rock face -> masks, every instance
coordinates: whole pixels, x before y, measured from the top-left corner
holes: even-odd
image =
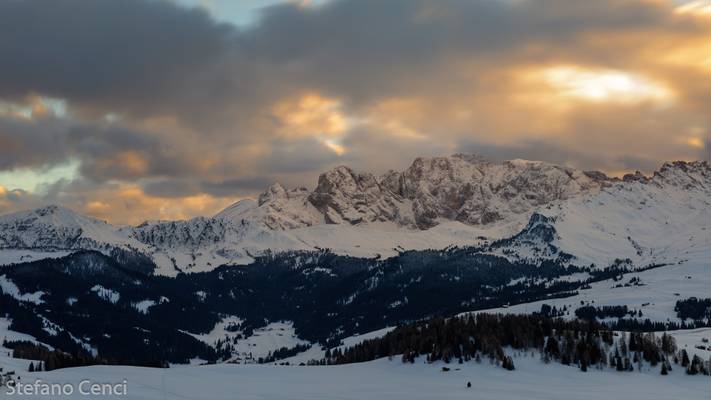
[[[442,220],[454,220],[473,225],[485,225],[502,220],[513,214],[522,214],[542,205],[598,190],[606,180],[603,174],[593,174],[545,163],[517,160],[494,164],[475,156],[455,155],[450,157],[417,158],[409,168],[402,172],[391,171],[379,178],[367,173],[357,173],[346,167],[338,167],[321,175],[317,187],[308,199],[323,215],[326,222],[336,224],[344,223],[355,224],[382,221],[392,221],[400,225],[426,229],[436,225]]]
[[[402,207],[402,199],[370,173],[356,173],[348,167],[340,166],[321,175],[316,188],[307,199],[324,215],[326,223],[338,224],[343,223],[357,224],[366,222],[387,221],[396,221],[401,219],[399,211]]]
[[[526,213],[539,206],[599,189],[600,184],[582,172],[545,163],[518,160],[508,161],[501,164],[493,164],[474,156],[456,155],[451,157],[419,158],[395,180],[392,173],[388,178],[388,182],[397,183],[390,188],[400,195],[413,201],[413,209],[416,225],[421,228],[426,228],[436,225],[440,219],[456,220],[467,224],[484,225],[499,221],[512,214]]]
[[[289,190],[284,189],[279,183],[275,183],[263,193],[259,197],[258,203],[259,211],[255,215],[260,218],[263,225],[269,229],[276,230],[287,230],[297,228],[310,226],[322,223],[323,219],[314,207],[308,200],[309,192],[307,188],[297,188]]]
[[[692,162],[676,161],[664,163],[660,169],[654,173],[650,181],[661,187],[668,185],[673,186],[686,191],[703,191],[707,192],[711,191],[711,165],[706,161],[696,161]]]
[[[221,242],[225,236],[229,226],[220,220],[202,217],[198,217],[193,219],[185,221],[164,221],[152,223],[146,222],[134,228],[131,233],[131,236],[143,243],[162,248],[174,248],[178,247],[197,248]]]

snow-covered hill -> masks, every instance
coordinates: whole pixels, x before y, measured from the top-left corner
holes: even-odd
[[[708,377],[687,376],[681,368],[676,368],[667,376],[660,376],[657,368],[635,372],[622,373],[607,369],[602,371],[592,369],[585,373],[574,367],[557,364],[545,364],[536,356],[524,353],[514,357],[517,371],[510,371],[484,363],[449,364],[449,372],[442,372],[443,363],[428,364],[423,362],[404,364],[398,360],[382,359],[370,362],[337,366],[289,366],[224,364],[201,366],[176,366],[166,369],[114,366],[99,366],[63,369],[47,372],[29,373],[22,371],[30,361],[11,359],[25,383],[39,379],[43,382],[72,385],[73,393],[61,398],[72,399],[88,398],[79,391],[79,384],[88,378],[91,382],[121,384],[126,380],[127,398],[139,400],[197,398],[209,400],[231,398],[262,398],[308,400],[337,398],[347,400],[378,399],[407,400],[445,398],[449,399],[516,400],[540,399],[553,400],[584,399],[596,400],[622,398],[633,400],[694,399],[708,399]],[[40,399],[48,397],[37,394],[20,396],[29,399]]]
[[[0,376],[30,385],[36,382],[65,385],[65,394],[54,396],[71,399],[86,398],[87,380],[91,383],[111,383],[114,396],[135,399],[189,398],[218,399],[237,397],[254,398],[327,399],[337,392],[342,399],[366,399],[375,397],[386,399],[478,398],[485,399],[596,399],[621,398],[632,399],[707,398],[709,385],[707,376],[688,376],[682,367],[676,364],[667,376],[659,376],[659,367],[644,363],[633,372],[619,372],[610,367],[594,368],[582,373],[577,365],[566,366],[559,363],[544,363],[538,351],[505,350],[514,360],[516,371],[509,371],[488,362],[445,363],[441,361],[427,363],[424,356],[412,364],[400,362],[400,357],[384,358],[369,362],[332,366],[307,366],[299,363],[324,357],[324,352],[317,344],[304,354],[288,359],[290,365],[225,363],[214,365],[173,365],[167,369],[124,366],[97,366],[59,369],[54,371],[26,372],[30,363],[38,365],[40,361],[11,358],[11,349],[0,346]],[[699,349],[711,335],[711,328],[668,332],[674,337],[679,348],[706,360],[710,352]],[[0,339],[10,341],[26,341],[52,348],[31,336],[10,330],[8,320],[0,316]],[[344,346],[353,346],[366,340],[381,337],[393,328],[385,329],[344,339]],[[0,395],[28,398],[48,398],[38,393],[19,392],[0,384]],[[264,338],[256,331],[252,339],[263,342]],[[257,346],[255,352],[266,348]]]
[[[391,171],[381,176],[356,171],[344,166],[322,173],[313,192],[304,188],[287,189],[276,183],[254,200],[242,200],[212,217],[200,217],[189,220],[146,222],[136,227],[116,227],[61,207],[53,206],[0,216],[0,265],[48,257],[80,249],[98,250],[110,255],[116,249],[147,255],[156,265],[156,273],[165,275],[212,270],[222,264],[247,264],[264,251],[308,250],[327,248],[337,253],[366,257],[394,255],[401,251],[456,246],[475,246],[514,236],[526,227],[534,213],[549,217],[556,233],[554,240],[557,250],[574,255],[577,264],[605,266],[615,259],[628,258],[638,265],[682,261],[711,254],[711,206],[711,168],[707,162],[675,162],[665,164],[649,178],[637,173],[620,179],[610,178],[599,172],[585,172],[541,162],[517,160],[493,163],[474,156],[456,155],[450,157],[418,158],[403,172]],[[505,251],[506,256],[532,258],[558,257],[558,253],[531,253],[535,246],[518,246]]]
[[[55,205],[51,205],[38,209],[18,212],[0,216],[0,263],[7,264],[32,261],[45,258],[61,257],[75,250],[96,250],[108,255],[114,254],[117,250],[132,251],[140,251],[146,248],[145,244],[131,238],[126,234],[126,230],[88,216],[81,215],[69,209]]]

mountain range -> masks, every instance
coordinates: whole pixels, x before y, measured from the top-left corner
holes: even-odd
[[[320,175],[315,189],[285,188],[276,182],[254,199],[243,199],[213,216],[176,221],[148,221],[136,226],[116,226],[56,205],[0,216],[0,265],[63,255],[76,250],[96,250],[105,254],[132,253],[151,259],[156,274],[174,276],[179,273],[208,271],[225,264],[247,264],[266,251],[329,249],[338,254],[366,257],[391,256],[406,250],[441,249],[451,246],[472,246],[512,236],[525,227],[534,212],[551,217],[559,234],[560,247],[584,263],[608,264],[613,258],[630,258],[640,264],[659,262],[677,262],[690,253],[711,247],[706,229],[711,225],[711,168],[706,161],[666,163],[649,177],[638,172],[616,179],[596,171],[583,171],[542,162],[518,160],[493,163],[472,155],[455,155],[447,157],[418,158],[403,172],[390,171],[380,176],[339,166]]]

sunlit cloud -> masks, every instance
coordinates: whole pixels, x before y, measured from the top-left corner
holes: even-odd
[[[334,137],[343,133],[347,128],[348,124],[346,118],[342,113],[341,104],[339,100],[322,96],[316,93],[309,93],[298,97],[282,101],[274,106],[273,112],[283,125],[282,130],[283,134],[287,136],[307,137],[312,136],[325,136]]]
[[[368,112],[367,122],[383,129],[392,135],[402,139],[419,140],[427,138],[426,134],[418,131],[414,126],[422,126],[422,118],[428,118],[429,111],[427,105],[423,102],[415,98],[398,97],[385,99],[379,102],[373,107]],[[445,113],[446,109],[441,111]]]
[[[292,139],[315,138],[339,155],[343,154],[347,150],[339,142],[351,125],[343,109],[342,104],[338,99],[326,97],[316,93],[307,93],[300,96],[280,101],[272,109],[272,113],[279,122],[279,132],[283,137]]]
[[[700,149],[705,147],[705,144],[701,138],[689,138],[687,141],[687,143],[691,146],[696,148],[700,148]]]
[[[0,186],[0,210],[10,211],[18,209],[26,208],[31,202],[26,201],[28,197],[32,197],[26,191],[19,189],[9,189],[1,185]]]
[[[126,184],[108,188],[92,193],[92,197],[74,206],[80,210],[96,217],[118,221],[122,223],[137,224],[147,220],[163,220],[188,219],[196,215],[212,215],[232,203],[235,199],[216,198],[207,194],[200,194],[176,198],[170,198],[147,195],[140,186]]]
[[[346,148],[340,143],[336,140],[332,139],[326,139],[322,141],[328,148],[338,155],[342,155],[346,152]]]
[[[145,175],[149,168],[149,164],[147,159],[136,151],[125,151],[117,154],[113,157],[100,160],[97,161],[95,166],[102,169],[107,170],[113,169],[122,171],[121,175],[128,176],[136,176],[136,177]]]
[[[0,116],[13,117],[28,120],[52,116],[53,117],[65,117],[67,113],[66,101],[61,99],[36,95],[38,94],[30,94],[21,101],[17,101],[13,102],[0,100]]]
[[[711,1],[705,0],[694,0],[696,1],[691,1],[684,4],[680,5],[675,8],[675,13],[682,15],[689,15],[706,16],[711,17]]]
[[[697,69],[702,71],[711,72],[711,36],[698,39],[700,38],[693,38],[683,41],[676,41],[669,45],[668,48],[659,54],[658,59],[663,63],[673,66],[688,69]]]
[[[700,126],[691,126],[682,132],[675,138],[675,142],[680,145],[692,149],[701,151],[707,148],[707,144],[708,136],[706,133],[706,129]]]
[[[542,70],[542,79],[561,95],[565,97],[595,102],[634,103],[644,102],[667,103],[673,99],[673,94],[671,90],[662,84],[643,76],[621,71],[601,69],[591,69],[575,66],[556,66]]]

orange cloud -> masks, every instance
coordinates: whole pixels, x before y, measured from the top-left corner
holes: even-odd
[[[128,177],[141,177],[149,170],[149,162],[144,156],[135,151],[123,151],[104,159],[96,160],[94,167],[104,171],[113,171],[113,175],[118,175]],[[120,171],[118,174],[115,171]]]
[[[78,207],[88,214],[102,219],[106,219],[116,223],[137,224],[146,220],[165,219],[163,220],[186,219],[199,215],[212,215],[239,199],[216,198],[206,194],[176,198],[166,198],[148,195],[137,185],[120,185],[120,186],[100,190],[90,194],[91,198]]]
[[[564,64],[548,66],[534,66],[526,67],[520,70],[517,77],[520,87],[525,88],[525,95],[518,98],[545,105],[552,106],[562,110],[570,109],[580,102],[604,103],[624,105],[632,105],[644,103],[663,105],[670,105],[674,100],[675,94],[668,86],[644,75],[633,72],[613,69],[593,68],[575,65]]]
[[[272,107],[272,114],[280,123],[278,134],[288,139],[316,138],[325,146],[338,155],[344,154],[347,150],[341,143],[341,139],[351,125],[344,111],[340,100],[323,96],[315,92],[308,92],[299,96],[282,100]]]
[[[286,99],[279,102],[272,109],[273,114],[282,124],[281,132],[284,136],[291,137],[337,137],[345,132],[348,127],[347,119],[342,110],[341,102],[336,99],[323,96],[317,93],[306,93],[296,98]]]
[[[705,0],[693,0],[695,1],[690,1],[675,8],[675,13],[681,15],[689,15],[705,17],[711,17],[711,1]]]

